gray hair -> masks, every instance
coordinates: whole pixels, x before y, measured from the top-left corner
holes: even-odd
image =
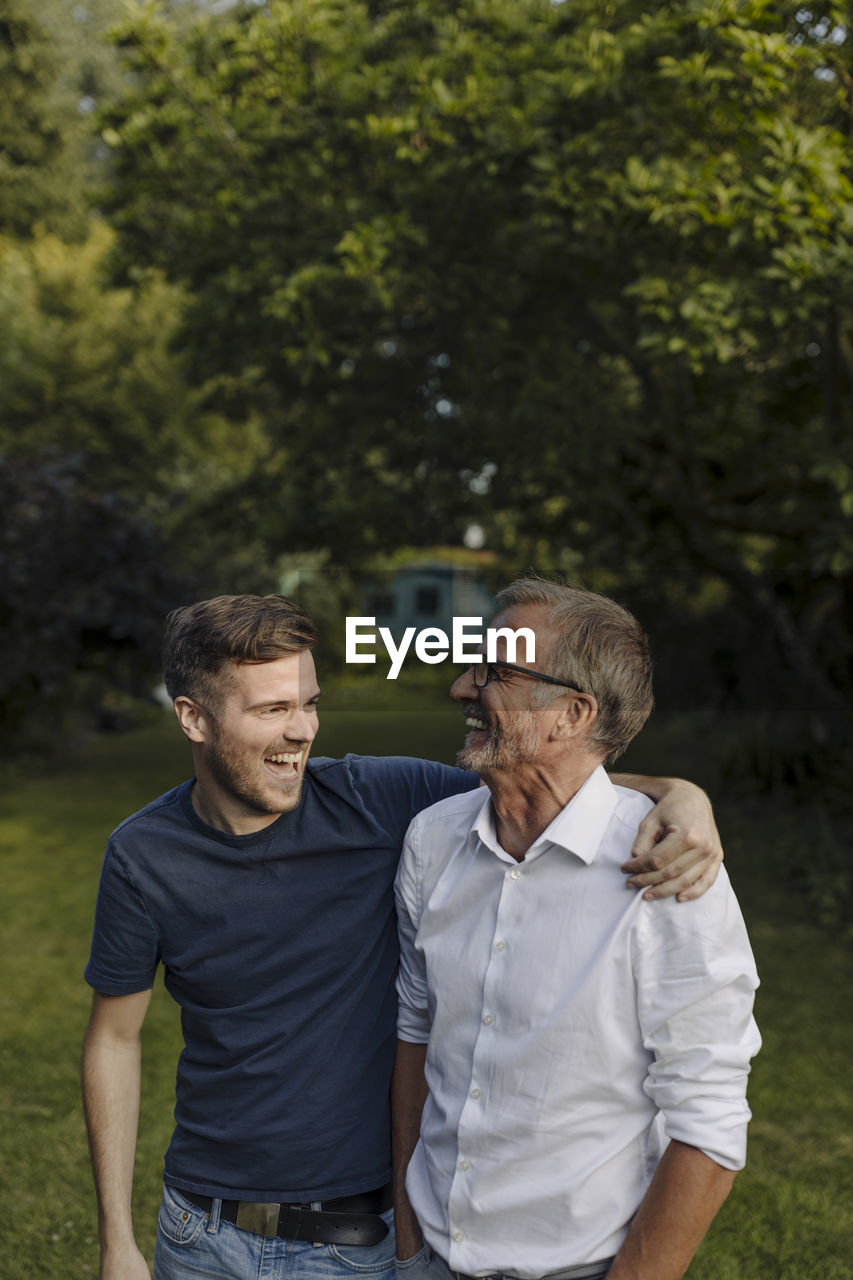
[[[557,637],[548,656],[548,674],[570,681],[595,697],[599,709],[589,740],[590,747],[601,749],[608,764],[621,754],[646,721],[654,704],[652,688],[652,666],[647,639],[635,616],[607,597],[556,581],[527,577],[515,580],[495,597],[502,609],[514,606],[543,606]],[[540,704],[561,695],[549,685],[541,684],[534,697]]]

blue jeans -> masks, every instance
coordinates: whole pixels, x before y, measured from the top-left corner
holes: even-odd
[[[352,1280],[355,1276],[369,1280],[394,1280],[395,1252],[392,1209],[381,1215],[391,1228],[385,1239],[375,1246],[316,1245],[305,1242],[262,1237],[220,1220],[220,1201],[214,1201],[210,1214],[187,1201],[176,1189],[166,1186],[159,1214],[154,1266],[154,1280]]]

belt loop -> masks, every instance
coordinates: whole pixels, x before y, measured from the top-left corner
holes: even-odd
[[[317,1212],[322,1211],[322,1201],[317,1200],[310,1202],[310,1207],[313,1212]],[[311,1243],[313,1248],[322,1248],[323,1246],[322,1242],[315,1241]]]
[[[219,1229],[222,1200],[214,1197],[212,1200],[207,1223],[205,1229],[208,1234],[212,1235],[216,1235]]]

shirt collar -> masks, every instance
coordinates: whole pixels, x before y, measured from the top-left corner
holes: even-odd
[[[494,811],[489,790],[484,785],[482,802],[470,827],[468,835],[468,845],[471,852],[475,852],[480,844],[484,845],[500,858],[505,859],[510,857],[500,846],[497,837]]]
[[[568,804],[561,810],[528,850],[526,858],[539,853],[549,845],[555,845],[575,855],[588,865],[592,863],[617,804],[617,793],[602,765],[598,765]],[[510,857],[500,847],[497,837],[493,806],[488,789],[484,788],[485,796],[469,831],[468,843],[473,852],[481,843],[499,856],[505,858]]]

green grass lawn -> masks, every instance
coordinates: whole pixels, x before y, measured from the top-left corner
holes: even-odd
[[[0,815],[2,982],[0,990],[0,1187],[0,1280],[94,1280],[97,1274],[95,1209],[79,1097],[79,1057],[90,997],[81,975],[88,955],[93,903],[105,839],[115,823],[189,773],[189,755],[176,729],[164,721],[123,735],[92,740],[58,762],[6,771]],[[735,806],[721,815],[730,871],[742,902],[762,975],[757,1012],[765,1044],[753,1070],[750,1097],[753,1113],[749,1162],[689,1273],[691,1280],[853,1280],[853,1100],[851,1094],[853,955],[813,921],[804,901],[782,883],[777,849],[795,842],[808,860],[810,834],[792,808],[768,804],[764,812]],[[374,693],[343,687],[325,704],[317,753],[335,755],[354,747],[367,752],[405,752],[450,760],[459,735],[459,712],[429,694],[401,688]],[[144,1033],[144,1084],[135,1194],[138,1239],[151,1257],[163,1154],[170,1135],[175,1060],[179,1049],[177,1010],[158,981]],[[677,772],[677,759],[659,767]]]

